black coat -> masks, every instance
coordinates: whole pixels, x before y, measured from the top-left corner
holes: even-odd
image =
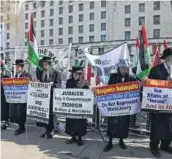
[[[14,103],[16,104],[10,104],[10,122],[13,122],[18,124],[23,123],[27,122],[26,121],[26,115],[27,103],[22,103],[18,104]],[[31,81],[31,75],[28,73],[24,71],[20,76],[21,77],[28,77]],[[17,77],[17,76],[18,75],[14,76]]]
[[[4,90],[2,82],[1,83],[1,121],[6,120],[4,121],[8,121],[9,117],[9,103],[7,103],[5,97]],[[9,78],[9,76],[3,75],[2,74],[1,78]]]
[[[158,140],[172,140],[172,114],[170,113],[160,113],[152,112],[151,114],[150,112],[151,126],[151,139]],[[166,69],[165,68],[164,64],[161,64],[153,68],[152,69],[150,73],[149,78],[152,79],[167,80],[167,79],[169,75]]]
[[[108,119],[108,126],[107,135],[108,137],[117,138],[126,138],[128,137],[130,121],[130,116],[128,115],[124,116],[120,116],[110,117]],[[122,77],[121,77],[120,73],[113,73],[115,74],[111,74],[110,78],[108,83],[109,85],[114,84],[122,83]],[[135,79],[127,74],[125,77],[125,80],[123,82],[126,82],[135,81]]]
[[[66,118],[66,128],[65,132],[68,134],[72,136],[82,136],[86,135],[87,131],[87,123],[86,119],[76,119]],[[86,89],[90,88],[88,86],[88,82],[84,80],[80,83],[82,84],[78,84],[79,81],[77,81],[73,79],[68,79],[66,84],[66,88],[77,88]]]

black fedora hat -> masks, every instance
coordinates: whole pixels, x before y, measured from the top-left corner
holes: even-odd
[[[51,58],[46,56],[45,55],[42,59],[42,62],[47,62],[51,63]]]
[[[15,64],[12,65],[24,65],[24,60],[20,59],[16,59],[18,60],[15,60]]]
[[[172,48],[170,48],[172,47],[168,48],[163,51],[163,56],[162,54],[161,59],[164,59],[171,55],[172,55]]]
[[[83,72],[83,68],[78,66],[73,66],[72,69],[69,70],[69,72],[75,72],[82,73]]]

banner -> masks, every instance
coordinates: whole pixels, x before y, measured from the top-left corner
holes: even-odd
[[[50,99],[50,97],[51,83],[44,83],[34,82],[30,82],[29,87],[28,95],[27,110],[27,118],[31,119],[48,124],[49,118]]]
[[[7,103],[27,103],[27,96],[29,80],[28,78],[3,78],[2,80],[3,84],[4,92]]]
[[[142,109],[147,110],[149,110],[161,112],[167,112],[172,113],[172,81],[155,80],[151,80],[149,79],[144,82],[143,92],[143,96]]]
[[[53,100],[53,111],[59,115],[68,117],[73,118],[87,118],[92,117],[93,113],[94,97],[93,93],[91,90],[83,89],[54,89]]]
[[[130,58],[127,43],[125,43],[117,47],[110,51],[109,51],[102,55],[92,55],[85,51],[85,55],[88,59],[89,62],[92,66],[97,74],[97,76],[99,76],[103,84],[107,84],[109,79],[109,75],[114,68],[116,68],[116,66],[121,59],[126,60],[130,63]]]
[[[96,101],[101,112],[102,116],[107,117],[116,116],[131,115],[140,112],[140,92],[139,83],[138,81],[136,82],[131,82],[116,84],[101,87],[97,87],[96,90]]]

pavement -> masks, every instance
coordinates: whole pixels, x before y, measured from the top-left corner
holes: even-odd
[[[100,132],[96,131],[90,131],[84,138],[84,145],[80,147],[75,144],[69,145],[65,144],[65,142],[70,136],[64,136],[57,134],[55,134],[53,139],[45,139],[39,138],[40,134],[44,132],[44,128],[36,127],[35,125],[31,124],[27,126],[27,132],[19,136],[14,136],[14,130],[18,127],[12,124],[7,130],[1,131],[1,159],[139,159],[143,158],[148,159],[152,159],[154,158],[151,154],[149,150],[149,139],[145,138],[130,136],[129,139],[123,140],[126,142],[127,148],[126,150],[122,150],[117,144],[118,140],[114,140],[114,145],[113,149],[109,152],[103,152],[103,149],[107,143],[102,140]],[[172,159],[172,155],[166,153],[161,151],[162,159]]]

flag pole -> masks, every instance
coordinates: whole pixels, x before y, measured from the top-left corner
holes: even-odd
[[[68,71],[67,69],[66,79],[70,78],[69,77],[69,71],[68,70],[70,69],[70,65],[71,61],[70,62],[71,54],[72,43],[71,42],[69,46],[68,59],[68,63],[67,67]]]

